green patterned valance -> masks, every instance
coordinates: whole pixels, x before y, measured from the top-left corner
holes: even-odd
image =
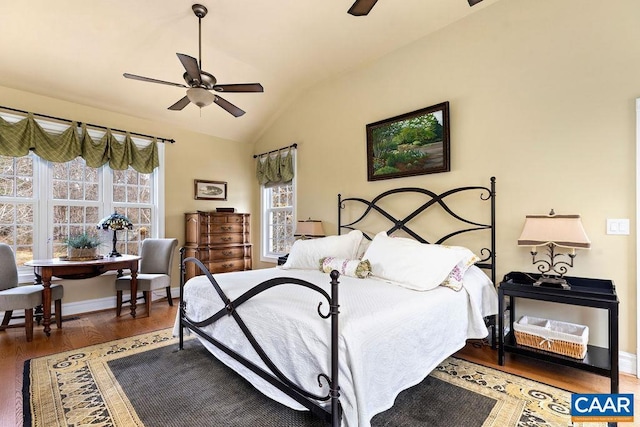
[[[88,166],[96,168],[108,163],[111,168],[117,170],[126,170],[129,166],[141,173],[151,173],[159,164],[157,142],[155,137],[150,144],[141,148],[137,147],[127,132],[123,142],[118,142],[108,128],[105,135],[97,141],[93,140],[87,131],[86,126],[82,125],[80,137],[77,132],[78,126],[73,121],[68,129],[59,134],[48,133],[37,123],[32,114],[15,123],[9,123],[0,116],[0,155],[15,157],[21,157],[27,155],[30,150],[43,159],[53,162],[63,163],[78,157],[84,158]]]
[[[286,153],[278,151],[276,155],[267,154],[257,158],[256,175],[259,183],[263,186],[268,187],[280,184],[285,184],[291,182],[294,177],[294,170],[292,149],[290,148]]]

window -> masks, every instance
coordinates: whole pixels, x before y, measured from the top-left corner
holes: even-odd
[[[262,248],[261,252],[263,261],[276,262],[278,257],[289,252],[294,240],[295,222],[296,215],[295,208],[295,182],[296,178],[294,177],[292,182],[268,187],[262,187],[262,198],[261,205],[262,223],[261,244]],[[294,156],[294,170],[295,168],[295,154]]]
[[[86,232],[100,236],[104,242],[103,254],[111,248],[112,231],[97,230],[96,226],[100,219],[116,211],[128,217],[134,225],[133,230],[118,232],[118,251],[122,253],[137,254],[140,237],[160,237],[163,223],[163,202],[160,198],[163,173],[163,146],[159,144],[160,166],[150,174],[142,174],[131,168],[121,171],[112,170],[106,165],[99,168],[88,167],[80,157],[65,163],[55,163],[44,160],[33,154],[17,158],[0,156],[0,242],[9,244],[15,251],[18,267],[28,260],[56,257],[66,255],[64,241],[69,235]],[[69,126],[38,120],[39,124],[48,132],[60,132]],[[90,130],[91,137],[100,138],[103,132]],[[148,144],[149,140],[133,138],[136,144]],[[31,273],[31,269],[23,268],[20,273]],[[11,121],[16,121],[22,117],[16,117]]]

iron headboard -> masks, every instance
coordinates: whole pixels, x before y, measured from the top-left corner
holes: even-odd
[[[430,208],[438,206],[450,216],[461,222],[461,228],[448,233],[432,243],[441,244],[454,236],[484,230],[490,230],[490,244],[480,249],[481,260],[476,265],[481,268],[491,271],[491,280],[496,284],[495,253],[495,187],[496,181],[495,177],[490,177],[490,187],[478,186],[468,186],[451,189],[439,194],[423,188],[411,187],[399,188],[386,191],[375,197],[370,201],[356,197],[343,199],[338,193],[338,234],[342,234],[342,230],[355,230],[357,224],[370,214],[376,212],[393,224],[387,231],[388,235],[401,230],[421,243],[431,243],[409,227],[408,223]],[[474,192],[479,193],[480,202],[488,202],[490,209],[490,223],[482,223],[469,219],[468,215],[464,215],[454,212],[445,199],[455,194],[465,193]],[[400,220],[389,213],[378,204],[385,198],[399,193],[422,194],[428,197],[427,201]],[[345,204],[350,202],[360,203],[366,206],[365,210],[356,220],[346,224],[342,224],[342,210],[346,208]],[[365,233],[365,237],[371,240],[372,237]]]

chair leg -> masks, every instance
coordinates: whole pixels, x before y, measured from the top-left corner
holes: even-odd
[[[11,319],[13,311],[11,310],[10,310],[5,311],[5,312],[3,320],[0,326],[0,331],[5,330],[8,326],[9,322]]]
[[[124,291],[118,290],[117,293],[117,302],[116,313],[119,318],[121,314],[122,304],[122,300],[123,296],[122,293]]]
[[[33,310],[32,308],[30,309],[25,309],[25,320],[26,338],[27,342],[31,342],[33,339]]]
[[[38,326],[40,325],[43,318],[43,313],[44,313],[42,305],[38,305],[35,309],[34,315],[35,319],[36,322]]]
[[[171,294],[171,289],[170,287],[166,287],[167,301],[168,299],[169,306],[173,306],[173,302]]]
[[[62,328],[62,322],[61,303],[61,299],[59,299],[55,301],[55,312],[56,326],[58,329]]]
[[[150,316],[151,307],[151,303],[152,299],[151,291],[143,291],[145,302],[146,307],[147,315]]]

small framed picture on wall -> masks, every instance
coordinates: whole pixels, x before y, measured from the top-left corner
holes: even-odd
[[[194,185],[195,199],[200,200],[220,200],[227,201],[227,182],[219,181],[215,181],[199,180],[194,180]]]

